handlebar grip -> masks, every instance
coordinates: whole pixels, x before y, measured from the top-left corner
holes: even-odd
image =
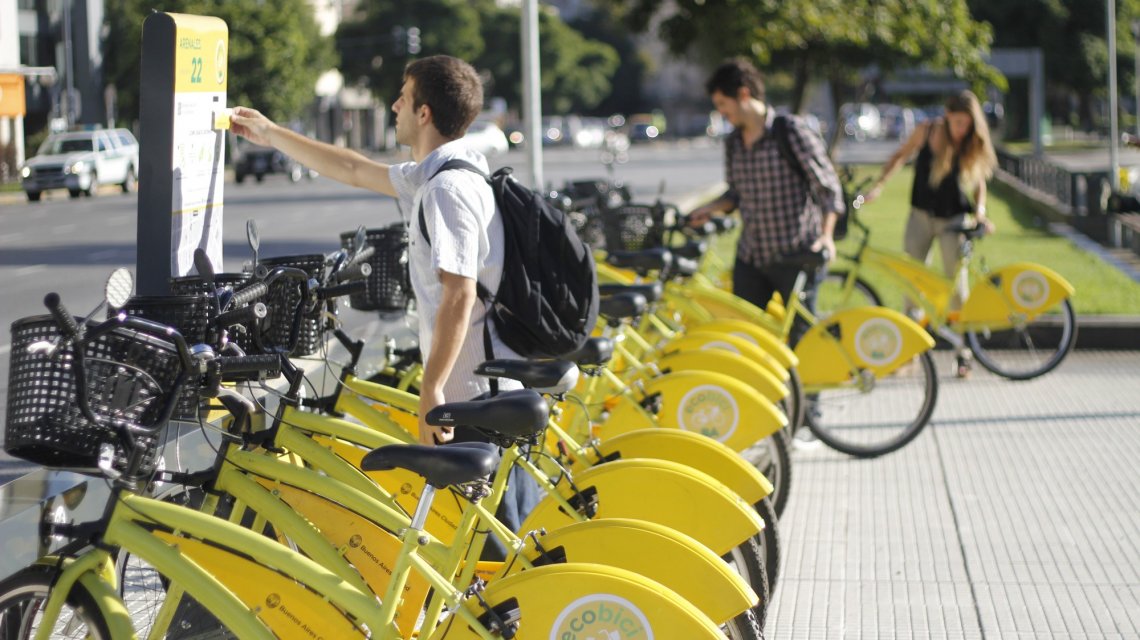
[[[77,339],[80,333],[79,327],[74,318],[67,310],[62,303],[58,293],[52,292],[45,295],[44,303],[68,339]]]
[[[350,258],[346,263],[344,268],[346,269],[367,261],[375,254],[375,246],[368,246],[365,247]]]
[[[267,308],[264,303],[258,302],[254,304],[236,309],[220,314],[214,321],[216,325],[221,327],[230,326],[237,324],[245,324],[260,319],[265,318],[267,314]]]
[[[363,262],[340,270],[336,272],[335,276],[337,283],[345,283],[363,279],[371,275],[372,271],[371,263]]]
[[[243,307],[266,296],[268,292],[268,285],[263,282],[257,282],[236,292],[232,296],[230,302],[230,307]]]
[[[281,366],[281,356],[277,354],[261,354],[257,355],[237,356],[226,356],[218,357],[215,362],[219,372],[223,374],[256,373],[275,371]]]
[[[359,294],[363,294],[367,292],[367,282],[363,280],[354,281],[329,287],[324,287],[317,290],[316,293],[318,299],[323,300],[350,295]]]

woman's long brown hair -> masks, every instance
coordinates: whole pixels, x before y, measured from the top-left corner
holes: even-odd
[[[959,180],[960,186],[964,193],[971,193],[978,184],[990,178],[997,163],[987,122],[978,99],[972,91],[964,90],[945,101],[945,113],[964,113],[970,116],[973,125],[956,150],[950,134],[948,118],[942,118],[943,130],[947,144],[935,155],[930,174],[930,185],[936,188],[945,176],[950,173],[955,155],[957,155],[960,169]]]

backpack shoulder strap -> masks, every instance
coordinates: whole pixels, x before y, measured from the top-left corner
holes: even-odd
[[[486,180],[489,180],[486,174],[480,169],[471,163],[467,161],[459,159],[453,159],[447,161],[434,173],[428,179],[424,186],[441,173],[448,170],[464,170],[479,174]],[[421,198],[418,214],[418,224],[421,235],[422,235],[430,248],[431,240],[427,230],[424,210],[423,199]]]
[[[794,170],[801,180],[807,181],[807,177],[806,172],[791,148],[790,135],[789,129],[790,125],[788,116],[778,115],[773,119],[772,133],[777,143],[780,154],[788,165]]]

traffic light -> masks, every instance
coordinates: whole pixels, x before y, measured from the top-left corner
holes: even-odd
[[[421,50],[420,29],[417,27],[409,27],[406,32],[406,43],[407,53],[410,55],[414,55],[419,54]]]

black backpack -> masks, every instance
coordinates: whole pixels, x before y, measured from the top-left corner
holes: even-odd
[[[478,286],[479,298],[490,305],[489,313],[503,342],[523,358],[554,358],[578,349],[583,345],[596,326],[599,301],[596,268],[591,251],[580,239],[566,214],[548,203],[541,194],[526,188],[511,176],[512,168],[501,168],[488,178],[479,168],[463,160],[449,160],[431,178],[446,170],[467,170],[483,176],[492,187],[495,203],[502,215],[505,242],[504,265],[497,293],[493,298],[482,285]],[[421,235],[431,245],[421,201],[418,223]],[[484,330],[484,341],[488,360],[492,357],[489,331]]]
[[[788,116],[778,115],[773,119],[772,134],[777,143],[780,154],[784,160],[796,173],[802,181],[807,182],[806,172],[791,148],[789,128],[790,124]],[[840,240],[847,236],[848,226],[848,216],[846,212],[839,214],[833,233],[833,239]],[[851,201],[845,185],[841,182],[843,201],[849,206]]]

